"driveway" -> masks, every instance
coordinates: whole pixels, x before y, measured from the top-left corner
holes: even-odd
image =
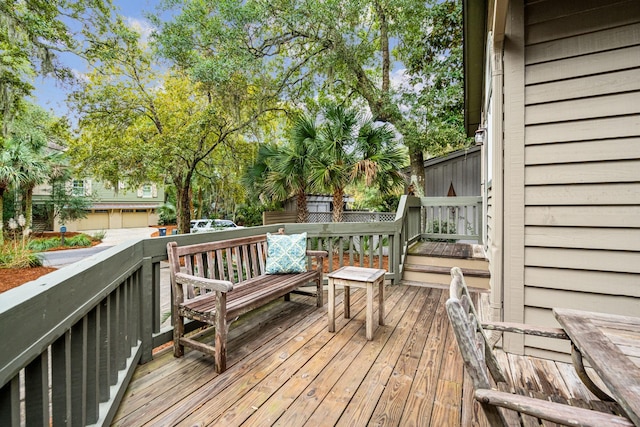
[[[111,229],[103,231],[107,232],[101,243],[93,247],[49,252],[45,252],[41,253],[44,266],[59,268],[79,261],[90,256],[127,241],[151,237],[151,234],[158,230],[149,226],[144,228]],[[102,230],[84,230],[83,233],[93,235]]]

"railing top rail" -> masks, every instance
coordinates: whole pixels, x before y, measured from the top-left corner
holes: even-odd
[[[424,197],[420,198],[420,202],[422,206],[459,206],[474,205],[482,201],[482,196],[465,196],[463,197]]]

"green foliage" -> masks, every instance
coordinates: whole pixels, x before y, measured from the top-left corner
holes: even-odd
[[[22,268],[33,267],[42,265],[41,259],[29,249],[29,237],[30,232],[29,228],[25,227],[25,218],[21,215],[16,222],[12,217],[9,222],[9,227],[7,231],[8,239],[0,245],[0,268]]]
[[[21,245],[15,245],[8,241],[0,247],[0,268],[20,268],[37,267],[42,265],[42,260],[39,255],[26,248]]]
[[[5,125],[11,121],[15,112],[19,110],[22,102],[33,90],[33,80],[36,75],[50,75],[60,80],[71,81],[73,74],[70,68],[57,61],[56,54],[60,52],[80,53],[84,47],[74,35],[85,33],[99,34],[111,14],[111,5],[109,0],[82,0],[66,1],[3,1],[0,7],[0,42],[2,77],[0,81],[0,111],[3,122],[1,135],[5,136]],[[91,52],[84,52],[86,58]]]
[[[438,234],[457,234],[455,221],[449,220],[445,220],[435,219],[430,221],[427,227],[427,233]],[[432,238],[428,238],[427,241],[445,242],[454,243],[456,239],[446,239]]]
[[[174,204],[170,202],[166,202],[158,208],[159,213],[159,225],[164,225],[175,224],[177,219],[176,208]]]
[[[253,148],[241,134],[253,130],[259,123],[259,116],[273,107],[264,99],[269,92],[256,85],[248,67],[236,67],[235,72],[224,76],[215,73],[226,73],[222,68],[200,83],[192,79],[194,73],[201,75],[195,67],[191,73],[175,67],[161,75],[152,65],[158,60],[150,49],[140,42],[140,36],[118,22],[107,42],[100,44],[101,63],[87,78],[86,86],[73,94],[72,103],[85,116],[80,123],[82,134],[78,141],[72,144],[70,151],[76,166],[89,171],[100,180],[114,184],[121,181],[134,185],[151,180],[170,183],[176,190],[175,204],[178,227],[181,233],[189,232],[190,207],[198,202],[199,215],[204,215],[211,205],[222,206],[226,213],[234,212],[235,204],[226,202],[230,198],[242,196],[238,182],[247,156],[252,156]],[[208,67],[213,58],[207,58],[201,65],[211,71],[217,67]],[[224,200],[212,200],[206,196],[225,194]],[[198,5],[185,5],[187,10]],[[179,32],[181,38],[189,33]]]
[[[90,236],[90,237],[92,241],[96,242],[97,241],[101,241],[105,238],[106,234],[106,231],[104,230],[100,230],[95,232]]]
[[[265,210],[269,210],[266,205],[239,205],[236,209],[234,218],[234,222],[238,225],[247,226],[258,226],[262,225],[262,214]]]
[[[70,178],[67,171],[64,175],[55,179],[51,182],[50,195],[45,201],[45,210],[49,216],[48,220],[51,224],[54,218],[58,218],[58,221],[63,224],[69,221],[73,221],[87,217],[87,213],[94,201],[95,196],[91,195],[87,196],[79,196],[74,194],[72,189],[66,184]]]
[[[359,181],[370,187],[375,187],[381,194],[392,194],[402,187],[404,180],[402,171],[407,161],[407,153],[400,148],[393,132],[388,125],[377,126],[368,115],[361,115],[355,110],[333,105],[324,109],[324,120],[318,127],[314,143],[315,150],[311,163],[310,181],[317,188],[331,191],[333,195],[333,222],[340,222],[342,218],[342,202],[345,188],[350,184]]]
[[[400,92],[400,100],[407,108],[405,119],[399,126],[407,144],[427,151],[431,156],[440,155],[467,146],[470,142],[464,130],[464,101],[463,50],[462,0],[429,0],[426,5],[422,2],[406,2],[408,7],[400,9],[399,22],[403,23],[398,28],[399,32],[398,57],[405,64],[410,84]]]
[[[74,247],[86,247],[91,246],[92,242],[92,239],[88,236],[84,234],[80,234],[73,236],[70,238],[65,238],[65,246]]]
[[[29,249],[35,252],[42,252],[63,246],[69,247],[89,247],[94,239],[86,234],[78,234],[70,237],[65,237],[63,245],[60,237],[40,238],[30,240],[28,244]],[[104,231],[102,236],[104,238]]]
[[[401,196],[400,192],[393,194],[382,194],[376,187],[368,186],[363,183],[358,183],[357,185],[348,187],[347,193],[354,195],[354,202],[352,208],[355,210],[360,210],[376,212],[395,212],[397,208]]]
[[[35,252],[42,252],[61,246],[61,239],[56,237],[50,237],[52,238],[35,239],[31,240],[28,245],[29,249]]]

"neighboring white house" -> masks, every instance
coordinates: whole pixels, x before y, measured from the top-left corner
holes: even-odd
[[[636,0],[465,0],[465,110],[467,130],[470,136],[479,129],[479,140],[484,140],[483,165],[483,192],[488,203],[487,252],[490,261],[493,315],[506,321],[557,326],[551,312],[554,306],[640,316],[640,3]],[[567,342],[508,334],[504,340],[505,349],[510,352],[560,358],[569,350]]]
[[[93,197],[94,201],[87,213],[86,218],[64,224],[68,231],[97,230],[115,228],[123,228],[146,227],[152,225],[157,225],[159,220],[158,209],[164,202],[164,191],[162,187],[154,183],[148,183],[135,189],[127,189],[122,182],[117,189],[90,178],[72,180],[69,184],[74,194],[80,196]],[[50,196],[50,186],[38,186],[34,191],[33,204],[43,203],[46,198]],[[57,220],[53,225],[53,230],[59,230],[61,224]]]

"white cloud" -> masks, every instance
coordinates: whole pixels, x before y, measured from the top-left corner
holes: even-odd
[[[415,84],[410,83],[410,77],[407,73],[405,68],[401,68],[399,69],[395,69],[390,75],[390,83],[393,89],[399,92],[413,92],[418,93],[424,88],[424,84],[420,82]]]
[[[142,19],[130,17],[126,17],[126,22],[129,27],[137,32],[141,35],[141,41],[144,45],[147,43],[150,35],[155,31],[155,27],[151,25],[148,21]]]
[[[73,68],[71,71],[75,79],[82,82],[86,82],[85,83],[89,82],[89,78],[88,78],[86,73],[77,69]]]

